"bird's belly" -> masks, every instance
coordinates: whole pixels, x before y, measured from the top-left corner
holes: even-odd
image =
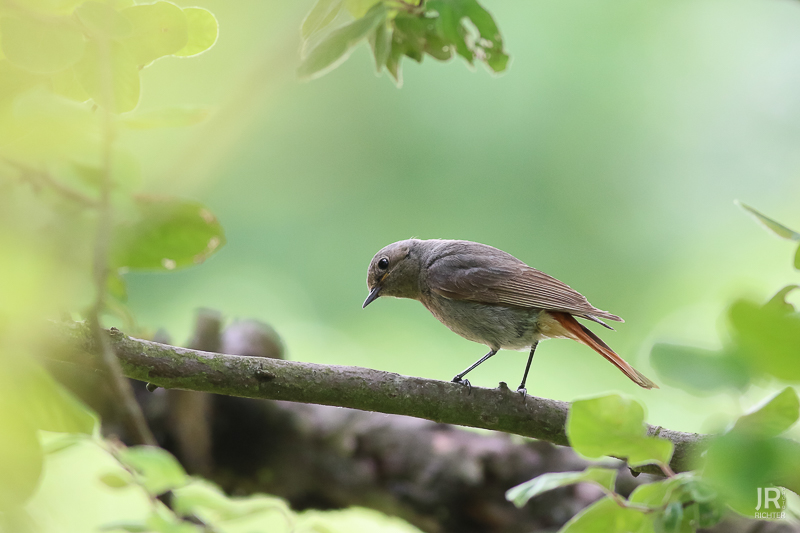
[[[535,342],[542,338],[540,327],[547,320],[541,309],[508,307],[461,300],[454,300],[434,295],[423,299],[423,303],[433,315],[454,332],[468,339],[488,346],[493,349],[524,349],[529,347]]]

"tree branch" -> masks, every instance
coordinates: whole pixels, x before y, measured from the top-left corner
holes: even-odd
[[[326,365],[253,357],[224,355],[171,346],[129,337],[113,327],[107,335],[126,376],[169,389],[182,389],[242,397],[290,401],[343,407],[416,417],[438,422],[506,432],[567,446],[565,427],[569,403],[530,396],[524,398],[502,383],[498,389],[470,388],[454,383],[402,375],[359,367]],[[709,444],[711,436],[670,430],[648,425],[648,433],[674,442],[675,450],[670,466],[678,473],[692,468],[691,460]],[[73,353],[66,356],[72,361],[80,360],[83,352],[83,362],[93,366],[101,350],[86,324],[61,325],[60,338],[66,337]],[[661,473],[654,465],[636,470],[643,472]],[[86,352],[93,357],[85,361]]]

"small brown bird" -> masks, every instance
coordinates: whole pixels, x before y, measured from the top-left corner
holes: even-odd
[[[517,390],[525,394],[525,384],[538,341],[550,338],[569,338],[589,346],[608,360],[639,386],[647,389],[658,388],[656,384],[632,367],[591,331],[577,321],[575,317],[591,320],[611,329],[602,319],[623,321],[620,317],[593,307],[585,297],[559,280],[529,266],[513,256],[494,247],[469,241],[408,239],[388,245],[374,256],[368,270],[367,284],[370,291],[363,308],[382,295],[419,300],[433,315],[454,332],[472,341],[487,345],[490,349],[489,353],[453,378],[453,382],[469,383],[464,376],[502,349],[521,350],[531,348],[522,381]]]

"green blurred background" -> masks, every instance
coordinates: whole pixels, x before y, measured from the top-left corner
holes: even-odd
[[[650,347],[658,339],[717,347],[725,305],[744,295],[762,301],[799,276],[791,268],[792,247],[763,231],[732,201],[739,198],[792,227],[800,227],[800,2],[751,0],[589,1],[486,2],[501,29],[513,63],[503,77],[468,69],[462,61],[405,63],[405,84],[399,91],[386,76],[376,77],[367,45],[362,45],[345,64],[319,80],[301,84],[292,74],[299,60],[299,24],[312,3],[207,0],[201,3],[220,19],[220,39],[211,51],[190,61],[163,59],[144,71],[141,111],[185,103],[216,105],[217,113],[208,123],[190,129],[126,133],[123,141],[142,157],[146,191],[197,198],[211,207],[226,229],[228,245],[204,265],[179,272],[128,275],[131,310],[146,329],[166,328],[178,344],[188,339],[196,307],[213,307],[231,318],[257,318],[271,323],[284,338],[290,359],[367,367],[447,381],[485,353],[485,348],[451,333],[415,301],[382,299],[364,310],[366,268],[374,253],[388,243],[411,237],[468,239],[497,246],[581,290],[594,305],[625,317],[617,332],[600,331],[603,338],[634,366],[659,382],[648,361]],[[644,392],[587,347],[560,339],[540,346],[528,384],[530,394],[566,400],[616,390],[639,397],[649,408],[649,422],[680,430],[710,430],[741,407],[732,395],[698,399],[672,387]],[[515,387],[526,363],[524,353],[503,352],[469,376],[474,385],[494,387],[502,380]],[[763,397],[766,391],[755,389],[744,399],[741,408]]]

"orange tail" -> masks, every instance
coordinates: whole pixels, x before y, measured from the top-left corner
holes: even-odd
[[[590,330],[578,322],[572,315],[566,313],[550,311],[550,313],[566,331],[569,337],[588,346],[596,351],[613,364],[638,385],[646,389],[659,388],[656,384],[635,369],[625,361],[606,344]]]

